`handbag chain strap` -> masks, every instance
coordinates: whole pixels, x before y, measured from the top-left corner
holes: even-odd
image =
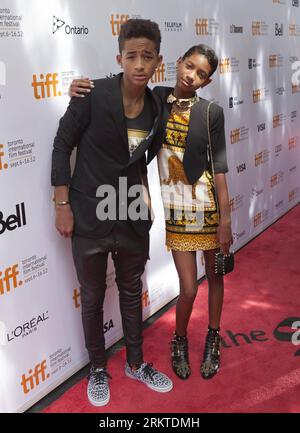
[[[211,137],[210,130],[210,106],[212,105],[212,101],[210,101],[208,106],[207,109],[207,121],[208,139],[207,154],[208,160],[211,164],[213,177],[215,190],[216,208],[219,215],[220,215],[219,209],[219,205],[218,200],[216,188],[215,175],[213,158],[212,153]]]

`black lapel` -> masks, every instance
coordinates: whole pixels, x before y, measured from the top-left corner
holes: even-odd
[[[124,144],[128,147],[128,143],[127,128],[124,111],[123,103],[123,99],[121,89],[121,84],[122,72],[114,77],[108,80],[107,90],[108,94],[107,101],[110,108],[111,113],[117,128],[123,140]]]
[[[152,100],[154,107],[155,113],[155,117],[153,125],[150,132],[147,137],[143,140],[134,152],[128,163],[128,166],[132,164],[142,157],[151,144],[153,139],[156,135],[159,128],[163,110],[161,99],[155,94],[147,87],[146,90],[146,94],[150,96]]]
[[[162,107],[161,115],[158,121],[156,132],[154,136],[148,153],[147,160],[148,165],[156,155],[160,149],[164,140],[167,122],[171,112],[172,104],[167,104],[167,99],[173,88],[167,87],[158,86],[154,88],[153,93],[156,97],[157,95],[161,101]]]
[[[186,149],[192,146],[192,147],[196,146],[197,147],[202,146],[201,153],[206,151],[207,141],[208,143],[207,119],[206,117],[207,113],[207,109],[209,101],[201,98],[198,102],[193,105],[191,109],[189,128],[187,137],[186,142]]]

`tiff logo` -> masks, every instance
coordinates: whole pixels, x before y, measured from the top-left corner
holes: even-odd
[[[230,73],[230,58],[227,57],[225,58],[220,59],[219,67],[220,69],[220,74]]]
[[[197,18],[196,21],[195,25],[196,29],[196,34],[199,35],[208,35],[208,19],[206,18]]]
[[[149,305],[150,305],[149,293],[148,290],[147,290],[142,293],[142,299],[141,297],[142,303],[142,307],[145,308]]]
[[[3,271],[0,271],[0,295],[4,295],[6,291],[8,293],[12,290],[10,289],[15,289],[23,284],[23,282],[21,279],[18,283],[17,277],[19,274],[18,268],[18,264],[14,264],[13,266],[7,268]]]
[[[56,97],[57,96],[61,96],[61,91],[57,90],[58,81],[57,76],[58,78],[58,73],[47,73],[45,78],[44,74],[40,74],[39,78],[39,82],[36,74],[33,75],[33,79],[32,86],[34,90],[34,97],[37,99],[41,99],[48,98],[52,96]]]
[[[44,359],[41,363],[37,364],[34,368],[34,370],[30,369],[27,374],[23,374],[22,376],[21,385],[23,389],[24,394],[27,394],[35,388],[41,383],[39,382],[43,382],[50,377],[50,373],[46,374],[47,365],[45,360]]]
[[[112,33],[113,36],[118,36],[120,33],[120,29],[122,24],[123,24],[129,19],[129,15],[127,14],[115,14],[117,15],[111,14],[111,19],[110,21]]]
[[[0,61],[0,85],[5,86],[6,84],[6,66],[4,62],[2,61]]]
[[[4,148],[4,145],[2,144],[0,144],[0,171],[4,169],[7,169],[8,168],[8,164],[3,160],[4,156],[5,156],[3,148]]]
[[[232,144],[237,143],[240,139],[241,138],[240,135],[241,135],[240,132],[240,128],[237,128],[232,130],[230,135],[231,143]]]
[[[154,84],[155,83],[166,81],[165,72],[165,65],[163,62],[155,71],[155,72],[150,81]]]
[[[80,308],[81,304],[80,304],[79,300],[81,296],[79,291],[76,289],[73,290],[73,295],[72,299],[74,300],[74,305],[76,309]]]

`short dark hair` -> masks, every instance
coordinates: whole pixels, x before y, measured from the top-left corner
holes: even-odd
[[[209,76],[210,76],[214,73],[217,68],[218,64],[218,57],[213,49],[207,45],[203,44],[199,44],[192,47],[183,55],[182,60],[184,60],[188,57],[194,54],[199,54],[205,56],[211,68],[211,72]]]
[[[119,44],[119,48],[120,54],[124,46],[124,42],[132,38],[139,38],[143,37],[148,39],[154,42],[157,53],[158,55],[160,51],[161,35],[159,27],[157,23],[150,20],[135,18],[137,19],[130,19],[121,25],[120,33],[118,39]]]

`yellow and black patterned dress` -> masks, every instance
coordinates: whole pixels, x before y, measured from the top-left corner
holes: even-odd
[[[174,103],[167,124],[165,138],[163,145],[158,154],[158,166],[160,178],[161,190],[164,207],[166,226],[166,245],[168,249],[182,251],[208,250],[220,247],[216,234],[219,220],[219,215],[216,206],[216,201],[215,192],[211,170],[206,170],[201,177],[194,185],[190,185],[186,176],[182,162],[185,150],[187,133],[189,128],[190,115],[191,107],[183,110]]]

